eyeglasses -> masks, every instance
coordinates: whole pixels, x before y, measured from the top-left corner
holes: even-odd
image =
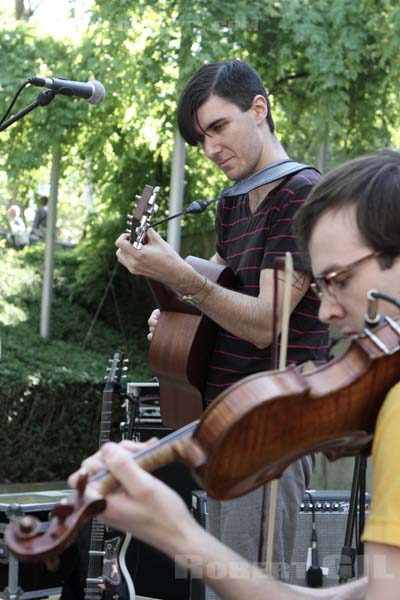
[[[337,302],[336,292],[343,288],[347,281],[348,276],[352,271],[363,263],[372,258],[376,258],[383,253],[379,251],[375,251],[337,270],[314,278],[314,280],[310,285],[311,288],[316,295],[320,298],[326,296],[330,301]]]

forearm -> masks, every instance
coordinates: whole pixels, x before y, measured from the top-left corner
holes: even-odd
[[[272,328],[273,320],[272,316],[273,308],[271,302],[265,297],[254,297],[243,294],[236,291],[224,288],[218,285],[214,285],[207,297],[205,298],[199,307],[201,311],[215,322],[221,327],[230,333],[240,338],[250,342],[259,348],[267,347],[272,341]]]
[[[272,342],[273,290],[274,286],[272,269],[263,269],[260,274],[258,284],[259,290],[257,296],[251,296],[232,290],[214,284],[199,306],[200,310],[223,328],[240,338],[248,341],[260,348],[267,347]],[[203,287],[205,282],[203,275],[195,270],[188,262],[184,260],[165,242],[155,232],[151,232],[148,243],[140,250],[134,249],[122,234],[116,243],[119,249],[117,253],[118,260],[133,273],[145,276],[165,284],[172,288],[180,295],[196,295]],[[291,286],[290,312],[294,308],[308,287],[308,281],[304,274],[293,274]],[[280,276],[278,283],[278,297],[282,297],[285,279]],[[215,255],[212,260],[222,261]],[[279,309],[277,326],[279,331]]]
[[[272,301],[268,298],[259,296],[254,297],[214,284],[211,290],[198,307],[201,311],[221,327],[240,338],[248,341],[259,347],[265,347],[271,344],[272,338]],[[180,295],[195,294],[204,286],[204,276],[193,268],[189,263],[172,256],[168,267],[154,277],[171,287]]]

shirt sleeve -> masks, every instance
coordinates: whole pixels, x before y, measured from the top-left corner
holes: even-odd
[[[378,417],[372,451],[373,477],[371,499],[371,507],[363,537],[364,541],[400,546],[400,382],[392,389],[385,400]]]
[[[286,252],[292,253],[294,271],[304,271],[305,269],[303,254],[297,243],[294,231],[294,225],[296,213],[311,191],[312,188],[318,180],[319,175],[316,171],[309,170],[299,173],[286,180],[277,194],[274,216],[267,241],[265,254],[261,267],[263,269],[274,269],[275,258],[280,256],[284,257]]]

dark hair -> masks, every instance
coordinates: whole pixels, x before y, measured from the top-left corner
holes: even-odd
[[[219,96],[237,105],[243,112],[249,110],[255,95],[261,95],[266,99],[268,111],[266,120],[272,133],[274,130],[274,124],[271,113],[271,108],[267,92],[260,77],[254,69],[246,62],[234,59],[216,62],[205,65],[198,70],[187,83],[179,99],[177,111],[178,128],[183,138],[191,145],[195,146],[201,141],[202,135],[196,132],[194,122],[199,108],[206,102],[211,95]]]
[[[400,153],[390,150],[382,150],[377,152],[352,160],[334,169],[321,178],[297,213],[295,224],[295,229],[299,245],[307,252],[313,229],[319,218],[328,211],[354,205],[356,210],[356,221],[362,238],[371,249],[383,252],[388,257],[398,256],[400,252]]]
[[[41,204],[44,206],[46,206],[48,202],[48,197],[44,195],[43,195],[39,197]]]

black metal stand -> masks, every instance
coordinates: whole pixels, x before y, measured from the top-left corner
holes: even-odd
[[[54,98],[56,94],[51,90],[46,90],[38,95],[35,101],[25,108],[20,111],[15,115],[0,125],[0,132],[6,129],[15,122],[22,118],[36,108],[40,106],[45,106],[51,102]]]
[[[120,423],[120,427],[123,440],[132,440],[134,435],[134,430],[137,424],[139,417],[140,396],[138,392],[132,394],[124,393],[125,399],[123,406],[125,409],[125,413],[126,417],[124,422]]]
[[[357,559],[357,572],[358,576],[363,575],[364,563],[364,545],[361,541],[361,535],[363,531],[365,522],[365,506],[366,480],[367,454],[361,454],[356,457],[355,462],[350,500],[349,510],[346,528],[344,545],[342,548],[339,569],[339,583],[344,583],[355,576],[355,564]],[[355,529],[357,510],[358,508],[358,515],[356,548],[352,547],[353,533]]]

